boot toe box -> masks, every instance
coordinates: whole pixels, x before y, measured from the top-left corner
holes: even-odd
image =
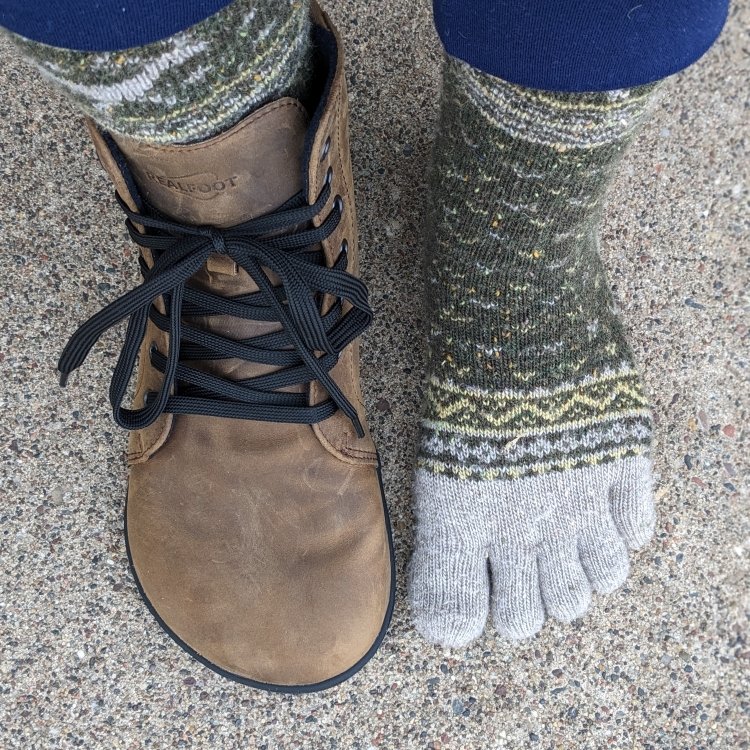
[[[179,644],[208,666],[230,678],[268,689],[299,691],[321,689],[347,678],[369,659],[384,634],[393,604],[392,552],[386,512],[375,466],[345,467],[340,484],[306,482],[302,494],[298,475],[277,476],[275,484],[250,480],[218,490],[209,472],[167,472],[153,459],[132,471],[126,525],[129,555],[141,593],[157,619]],[[335,487],[347,489],[337,494]]]

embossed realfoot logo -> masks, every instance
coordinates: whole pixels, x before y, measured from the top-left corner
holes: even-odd
[[[236,175],[220,179],[215,173],[204,173],[175,177],[170,177],[156,174],[150,171],[146,171],[147,178],[174,192],[189,195],[198,200],[212,200],[225,192],[237,187],[238,176]]]

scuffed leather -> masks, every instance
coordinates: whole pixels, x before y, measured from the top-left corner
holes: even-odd
[[[262,424],[251,430],[239,421],[177,415],[169,442],[149,461],[132,467],[127,512],[128,538],[136,572],[148,599],[173,632],[210,662],[230,672],[258,681],[286,685],[314,684],[343,673],[363,657],[383,626],[390,586],[390,565],[382,505],[374,467],[337,461],[312,435],[309,426]]]

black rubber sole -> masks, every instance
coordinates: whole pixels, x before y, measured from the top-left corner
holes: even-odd
[[[164,621],[148,598],[138,578],[133,561],[127,531],[127,499],[125,506],[125,516],[124,532],[127,555],[131,572],[139,592],[148,609],[161,627],[180,647],[197,661],[223,677],[257,689],[273,692],[296,694],[318,692],[335,686],[349,679],[366,665],[378,650],[387,632],[394,609],[396,585],[396,569],[391,524],[383,486],[380,461],[378,457],[377,471],[387,532],[391,573],[391,581],[388,605],[381,628],[375,640],[363,657],[351,667],[338,675],[317,683],[297,685],[283,685],[258,681],[235,674],[220,667],[202,656],[181,639]]]

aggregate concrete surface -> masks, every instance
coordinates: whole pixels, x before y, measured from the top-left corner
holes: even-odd
[[[414,537],[408,485],[423,367],[420,243],[426,171],[438,106],[440,51],[427,4],[356,0],[330,8],[345,37],[351,97],[353,149],[364,271],[378,318],[364,339],[363,379],[372,426],[384,460],[384,480],[395,532],[399,579],[397,607],[390,632],[375,658],[354,679],[326,692],[304,696],[267,694],[227,681],[192,660],[164,634],[143,605],[128,570],[122,531],[126,435],[111,422],[106,389],[123,330],[108,333],[64,391],[58,388],[55,366],[60,349],[77,324],[137,282],[136,255],[127,240],[121,214],[75,110],[13,57],[7,42],[0,42],[0,133],[2,290],[0,335],[1,557],[0,748],[295,748],[365,750],[373,748],[702,749],[741,750],[750,746],[748,452],[748,262],[750,169],[748,99],[748,3],[735,2],[724,34],[704,59],[669,83],[651,121],[630,152],[611,196],[602,243],[613,286],[645,376],[657,419],[658,525],[653,543],[633,555],[630,581],[612,596],[596,598],[588,615],[571,625],[548,622],[538,638],[513,645],[489,632],[469,648],[449,651],[423,643],[410,625],[403,577]]]

